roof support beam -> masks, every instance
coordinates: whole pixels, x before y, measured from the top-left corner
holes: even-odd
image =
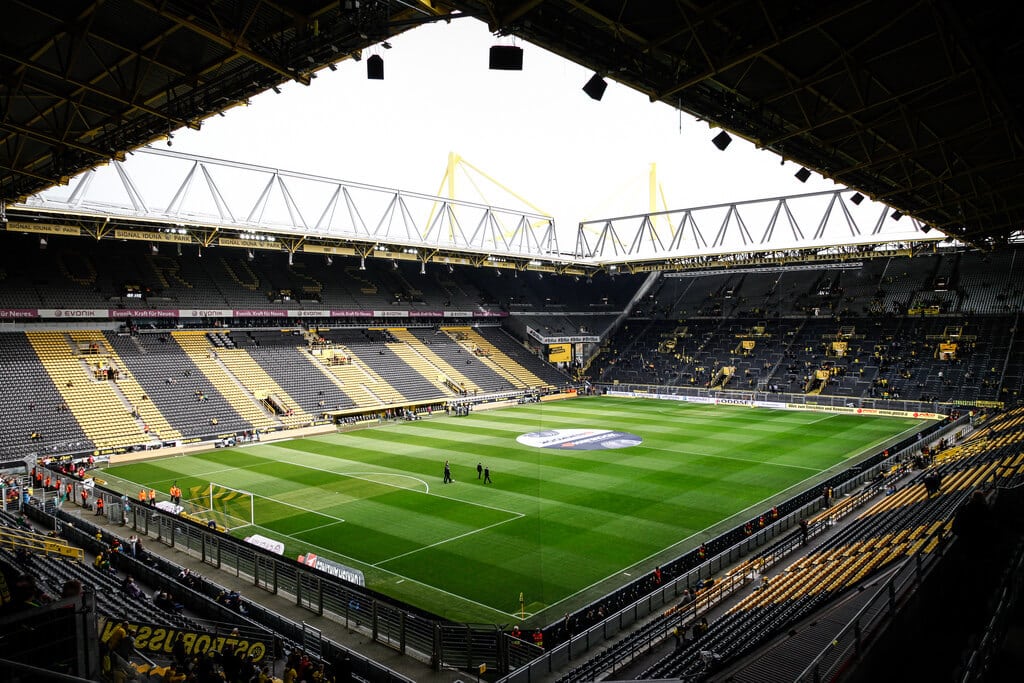
[[[289,80],[294,80],[306,85],[310,85],[310,78],[308,74],[294,73],[287,70],[286,68],[242,45],[240,40],[230,40],[219,34],[209,30],[195,22],[193,18],[181,16],[169,10],[164,4],[150,0],[135,0],[140,4],[157,14],[225,48],[230,49],[250,60],[257,63]]]
[[[63,80],[79,89],[98,95],[117,103],[146,113],[159,118],[164,119],[179,126],[189,125],[188,121],[164,113],[140,103],[128,100],[118,95],[92,85],[68,78],[47,69],[39,64],[22,60],[12,55],[0,52],[0,58],[6,59],[29,69],[36,71],[56,80]],[[69,94],[65,99],[71,99]]]
[[[47,134],[40,131],[22,126],[12,122],[0,122],[0,128],[5,130],[37,139],[44,142],[55,145],[61,145],[88,153],[103,159],[109,159],[114,156],[112,153],[103,151],[91,146],[79,143],[70,139],[61,139]]]

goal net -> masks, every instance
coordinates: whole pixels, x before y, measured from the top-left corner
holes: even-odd
[[[211,521],[229,530],[255,524],[254,513],[255,496],[250,492],[212,482],[206,486],[198,486],[189,488],[189,501],[184,501],[188,513],[193,517],[207,522]]]

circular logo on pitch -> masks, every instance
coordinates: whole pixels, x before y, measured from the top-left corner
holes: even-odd
[[[517,442],[531,447],[570,450],[596,450],[619,449],[638,445],[642,443],[642,438],[635,434],[616,430],[598,429],[555,429],[526,433],[517,437]]]

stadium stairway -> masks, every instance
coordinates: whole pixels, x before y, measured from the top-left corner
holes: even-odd
[[[338,409],[346,408],[350,408],[358,406],[358,402],[352,395],[339,375],[332,371],[329,366],[317,357],[310,353],[300,353],[300,356],[319,372],[338,389],[347,400],[345,405],[338,404]]]
[[[470,327],[444,327],[443,330],[455,339],[468,342],[486,355],[476,356],[477,360],[488,366],[511,383],[514,388],[521,389],[546,386],[547,384],[518,364]]]
[[[276,417],[288,428],[292,428],[307,424],[314,418],[302,408],[300,404],[285,391],[245,350],[237,348],[218,348],[217,352],[218,358],[223,364],[246,389],[258,398],[273,396],[280,410]]]
[[[701,653],[712,651],[723,662],[741,655],[768,638],[785,631],[817,611],[830,601],[896,563],[915,555],[932,553],[950,531],[955,513],[971,492],[994,475],[995,470],[1010,459],[993,460],[986,450],[973,448],[971,452],[949,457],[929,471],[944,475],[938,493],[929,492],[925,483],[925,474],[918,474],[907,486],[879,499],[833,536],[771,578],[771,582],[750,593],[713,622],[708,632],[660,660],[643,672],[639,678],[689,678],[701,675],[708,666]]]
[[[474,390],[469,383],[475,386],[480,392],[513,390],[515,387],[502,375],[490,366],[483,363],[465,363],[469,357],[460,343],[450,335],[438,329],[412,328],[405,331],[453,369],[457,369],[468,381],[467,386],[461,388],[470,392]]]
[[[254,429],[260,429],[278,426],[279,422],[269,415],[257,402],[255,398],[244,390],[238,379],[228,372],[227,367],[221,364],[218,357],[224,350],[220,349],[215,357],[214,350],[203,331],[173,331],[172,337],[191,359],[196,366],[241,417],[248,421]]]
[[[704,610],[712,629],[698,641],[681,641],[674,652],[666,652],[667,635],[677,624],[681,630],[698,620],[701,598],[669,610],[618,640],[615,644],[559,677],[560,682],[595,680],[610,668],[622,667],[616,680],[643,678],[702,680],[708,663],[701,655],[711,652],[724,664],[779,633],[789,632],[792,652],[753,656],[763,658],[757,675],[747,671],[714,680],[794,681],[808,660],[827,646],[831,631],[796,625],[812,619],[819,623],[831,619],[818,610],[834,609],[848,615],[860,588],[911,556],[932,554],[951,530],[956,512],[972,492],[997,482],[1012,486],[1024,473],[1024,453],[1020,447],[1024,413],[1024,408],[1003,415],[959,444],[940,452],[925,472],[906,469],[905,464],[893,463],[882,479],[806,518],[815,546],[781,571],[769,568],[790,551],[780,552],[781,546],[794,546],[793,533],[774,547],[728,571],[727,577],[753,570],[774,575],[760,586],[754,581],[717,609],[709,604]],[[939,473],[941,483],[936,493],[928,489],[925,475]],[[774,558],[770,565],[759,565],[760,558]],[[772,676],[764,675],[764,665],[772,668]]]
[[[100,331],[71,330],[68,334],[73,342],[97,344],[104,354],[113,361],[119,372],[117,386],[132,407],[136,410],[144,424],[149,427],[150,432],[162,441],[169,441],[181,439],[183,435],[173,427],[152,401],[142,399],[146,392],[130,371],[128,366]]]
[[[505,329],[500,327],[481,327],[476,330],[479,335],[512,361],[517,367],[521,367],[529,375],[535,376],[540,383],[531,386],[544,386],[557,387],[566,383],[569,379],[567,375],[553,365],[543,360],[525,347]]]
[[[478,386],[436,354],[405,328],[387,328],[398,343],[387,343],[387,347],[401,359],[440,390],[443,395],[448,395],[452,392],[440,377],[446,377],[457,386],[461,387],[470,392],[481,390]]]
[[[344,391],[356,404],[360,408],[374,408],[400,404],[405,402],[404,397],[392,388],[348,348],[343,346],[344,351],[350,356],[352,362],[345,364],[322,366],[339,380]],[[322,363],[318,359],[314,362]]]
[[[26,336],[58,390],[64,403],[80,425],[87,438],[92,441],[97,449],[128,447],[153,441],[155,434],[145,433],[141,422],[130,416],[130,408],[125,398],[117,388],[117,383],[98,380],[87,370],[82,358],[72,353],[71,340],[62,332],[27,332]]]

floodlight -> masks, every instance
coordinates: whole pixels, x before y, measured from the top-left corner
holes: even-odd
[[[601,100],[607,87],[607,82],[596,72],[583,87],[583,90],[588,96],[597,101]]]
[[[731,137],[726,131],[722,131],[712,139],[713,144],[720,150],[723,151],[731,144]]]
[[[523,49],[517,46],[505,45],[495,45],[490,48],[489,59],[489,69],[496,70],[521,71],[523,66]]]
[[[367,60],[367,78],[371,80],[384,80],[384,63],[383,58],[379,55],[371,55]]]

